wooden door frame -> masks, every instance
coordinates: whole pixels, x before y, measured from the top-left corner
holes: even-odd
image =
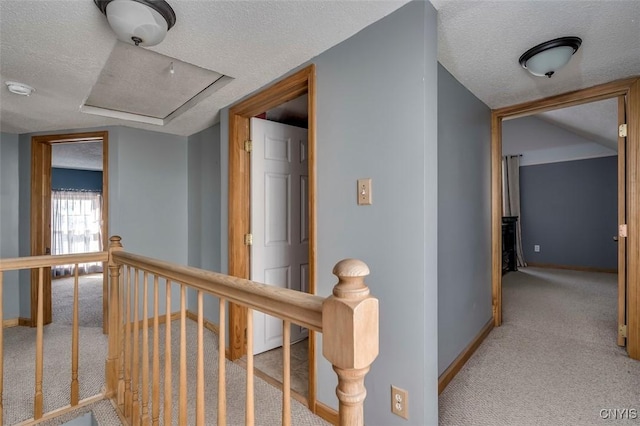
[[[74,143],[98,141],[102,141],[103,168],[102,173],[102,192],[103,204],[101,213],[102,217],[103,247],[105,251],[108,246],[108,211],[109,207],[108,186],[108,131],[33,136],[31,143],[31,178],[30,233],[31,255],[39,255],[44,253],[45,247],[50,247],[51,239],[51,230],[44,231],[43,214],[51,215],[51,177],[52,161],[51,146],[58,143]],[[31,325],[35,327],[37,316],[37,303],[38,271],[31,271],[31,314],[30,319]],[[45,281],[43,301],[44,310],[44,324],[52,323],[51,279]],[[103,332],[108,333],[108,304],[106,280],[103,280]],[[49,267],[43,273],[50,273]],[[107,268],[103,265],[103,274]]]
[[[245,141],[250,139],[250,118],[307,93],[308,99],[309,203],[309,293],[316,294],[316,231],[316,162],[315,65],[311,65],[279,81],[231,107],[229,111],[229,153],[228,248],[229,252],[228,267],[229,275],[248,279],[250,275],[250,249],[244,242],[244,235],[250,232],[250,157],[244,148]],[[233,304],[229,304],[229,343],[228,354],[231,359],[236,359],[246,354],[246,308]],[[316,404],[315,333],[309,330],[309,378],[308,401],[310,410],[315,412]]]
[[[502,263],[501,243],[502,194],[501,181],[502,132],[502,119],[523,117],[548,111],[626,95],[627,103],[627,121],[628,167],[626,180],[628,193],[627,206],[628,211],[627,264],[627,352],[632,359],[640,360],[640,77],[633,77],[559,95],[498,109],[492,110],[491,127],[491,163],[492,223],[491,227],[492,237],[492,294],[494,326],[500,326],[502,322]]]

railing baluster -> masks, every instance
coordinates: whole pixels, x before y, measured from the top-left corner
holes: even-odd
[[[167,278],[166,281],[165,328],[165,360],[164,383],[164,425],[172,425],[172,375],[171,348],[172,344],[171,337],[171,281]]]
[[[124,373],[125,384],[124,413],[126,419],[131,419],[131,413],[132,404],[131,393],[131,299],[131,267],[127,267],[125,295],[125,329],[124,356],[125,360]]]
[[[3,348],[4,344],[3,339],[3,325],[0,324],[0,425],[4,424],[3,421],[3,387],[4,355]],[[0,271],[0,321],[3,321],[4,317],[3,308],[3,273],[4,272]]]
[[[38,284],[37,313],[36,355],[35,380],[34,411],[34,419],[37,420],[41,418],[43,414],[43,396],[42,392],[43,370],[43,323],[44,319],[43,310],[43,290],[44,268],[39,267]]]
[[[225,314],[226,303],[224,299],[220,298],[219,301],[219,327],[218,356],[219,360],[218,367],[218,399],[217,422],[217,426],[226,426],[226,356],[225,352],[226,344],[226,338],[225,334],[226,328],[226,312]]]
[[[187,372],[186,349],[186,286],[182,283],[180,286],[181,291],[180,302],[181,300],[180,315],[180,326],[181,330],[180,339],[180,374],[179,381],[180,385],[179,394],[179,424],[182,426],[186,426],[187,422]]]
[[[139,401],[139,366],[140,362],[139,351],[139,271],[136,267],[134,270],[134,308],[133,329],[132,372],[132,425],[138,425],[140,420]]]
[[[120,277],[118,286],[120,290],[120,299],[118,305],[118,309],[119,333],[118,337],[119,341],[119,364],[118,387],[118,396],[117,403],[121,413],[124,413],[125,407],[125,380],[125,366],[126,362],[125,349],[125,336],[126,332],[125,328],[126,322],[125,316],[126,314],[125,303],[127,291],[126,284],[128,269],[122,266],[120,270]]]
[[[143,365],[142,380],[142,416],[141,421],[143,426],[148,426],[150,421],[149,416],[148,404],[149,390],[149,344],[148,321],[148,273],[144,271],[143,280],[143,340],[142,361]]]
[[[246,333],[247,343],[247,369],[246,392],[245,425],[252,426],[255,420],[254,415],[254,383],[253,379],[254,375],[254,370],[253,363],[254,365],[253,352],[253,309],[247,309]]]
[[[291,385],[290,376],[290,333],[291,325],[289,321],[283,321],[283,384],[282,419],[282,424],[285,426],[289,426],[291,423],[291,409],[290,402],[291,394],[290,389]]]
[[[71,386],[71,406],[76,406],[79,401],[78,363],[79,339],[79,270],[79,264],[75,263],[74,286],[73,314],[72,337],[72,366],[71,370],[72,375]]]
[[[152,367],[153,373],[152,396],[152,425],[155,426],[159,425],[159,386],[160,382],[159,367],[159,289],[159,280],[157,274],[154,277],[154,315],[153,324],[154,328],[153,351],[153,362]]]
[[[198,292],[198,314],[197,323],[198,327],[197,332],[198,345],[197,360],[197,373],[196,396],[196,426],[204,426],[205,415],[204,394],[204,325],[204,308],[203,304],[204,294],[200,289]]]
[[[121,329],[120,325],[121,317],[120,311],[121,307],[121,293],[120,284],[122,276],[121,273],[122,267],[117,265],[113,257],[114,252],[122,250],[121,239],[117,235],[110,238],[108,258],[108,291],[106,297],[108,297],[108,316],[109,331],[108,340],[108,353],[105,365],[105,396],[112,399],[118,404],[121,396],[120,390],[121,376],[119,376],[119,369],[121,360],[120,343]]]

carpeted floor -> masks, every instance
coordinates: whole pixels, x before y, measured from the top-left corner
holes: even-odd
[[[79,323],[81,327],[102,327],[102,314],[103,275],[101,274],[79,276]],[[66,277],[52,280],[52,305],[53,323],[61,325],[72,325],[73,317],[73,307],[74,277]]]
[[[613,421],[600,418],[601,409],[634,409],[637,413],[637,419],[615,420],[615,424],[640,424],[640,362],[629,359],[624,349],[616,346],[617,278],[615,274],[593,273],[535,268],[530,267],[506,274],[503,281],[503,326],[493,330],[480,347],[440,396],[439,401],[439,425],[597,425]]]
[[[15,327],[5,330],[5,424],[13,424],[32,417],[34,387],[35,329],[23,327]],[[67,405],[69,401],[71,328],[63,325],[52,324],[45,327],[44,407],[46,412]],[[99,327],[81,327],[80,332],[81,351],[79,376],[81,398],[85,398],[99,393],[104,381],[104,361],[106,357],[107,339]],[[259,377],[254,377],[256,425],[281,424],[282,393]],[[227,420],[229,425],[244,424],[244,391],[246,387],[246,370],[236,364],[226,361],[227,401]],[[217,336],[205,329],[205,364],[207,368],[205,382],[206,406],[206,424],[215,424],[217,409]],[[195,391],[197,332],[196,324],[189,320],[187,326],[188,424],[195,424]],[[179,383],[177,366],[179,361],[179,321],[174,321],[172,325],[173,401],[173,424],[177,424],[178,408],[178,387]],[[292,423],[298,425],[327,425],[322,419],[314,415],[303,405],[292,399]],[[100,425],[118,425],[114,412],[106,405],[102,404],[93,410]],[[164,324],[160,328],[159,346],[161,355],[160,366],[164,367]],[[153,346],[153,333],[150,332],[150,350]],[[161,372],[161,402],[164,383]],[[76,415],[84,413],[89,409],[82,409]],[[56,420],[47,424],[62,424]],[[160,405],[160,415],[162,420],[162,405]]]

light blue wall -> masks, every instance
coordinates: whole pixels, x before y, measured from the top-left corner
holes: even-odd
[[[188,202],[189,232],[188,265],[217,272],[221,270],[220,236],[221,232],[221,179],[220,156],[220,124],[215,125],[188,137]],[[205,317],[214,323],[218,324],[218,299],[205,295]],[[189,310],[197,311],[197,295],[195,291],[189,291]]]
[[[437,189],[438,182],[437,109],[436,12],[428,2],[412,2],[311,60],[317,67],[317,107],[318,295],[328,296],[337,280],[331,273],[335,262],[348,257],[360,258],[371,266],[371,274],[367,280],[372,292],[380,301],[380,354],[366,380],[367,392],[365,415],[371,425],[408,424],[405,420],[391,414],[389,406],[390,384],[409,390],[409,424],[437,424]],[[337,407],[335,374],[322,356],[319,343],[318,400],[333,407]],[[374,205],[356,206],[356,179],[372,177]],[[222,189],[227,188],[228,152],[222,143]],[[221,116],[221,140],[228,139],[228,110],[224,109]],[[222,241],[226,240],[227,217],[222,217]],[[227,209],[227,192],[222,197],[222,213]]]
[[[438,369],[440,374],[450,365],[492,317],[491,271],[490,184],[490,109],[463,86],[440,64],[438,70],[438,326]]]
[[[19,170],[18,166],[19,154],[19,140],[18,135],[6,133],[0,133],[0,258],[19,257]],[[3,319],[15,319],[19,317],[19,299],[20,295],[19,284],[19,276],[17,271],[8,271],[3,274]]]
[[[123,246],[128,251],[185,265],[188,259],[187,170],[187,137],[178,136],[119,126],[81,130],[82,132],[104,130],[109,131],[109,234],[123,236]],[[31,137],[39,133],[19,135],[19,156],[20,195],[19,202],[19,250],[21,256],[28,256],[30,252],[30,181]],[[21,272],[20,313],[22,317],[30,317],[30,293],[28,272]],[[174,285],[172,291],[172,312],[179,309],[179,287]],[[72,133],[80,130],[68,129],[58,131],[62,133]],[[164,300],[164,286],[161,285],[160,298]]]

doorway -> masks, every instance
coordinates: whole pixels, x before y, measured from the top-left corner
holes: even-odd
[[[640,360],[640,248],[638,244],[640,240],[640,181],[638,174],[640,170],[640,78],[631,78],[544,99],[504,108],[492,111],[492,142],[491,147],[492,181],[492,285],[494,326],[500,326],[502,322],[502,182],[501,166],[502,146],[502,123],[504,119],[521,117],[552,110],[622,96],[626,101],[623,109],[626,117],[626,174],[623,180],[625,185],[619,185],[619,192],[623,191],[627,194],[625,198],[626,207],[621,210],[626,212],[627,219],[625,224],[626,254],[620,260],[626,260],[626,268],[620,268],[623,284],[626,289],[626,300],[620,299],[627,319],[626,330],[627,352],[631,358]]]
[[[229,114],[229,259],[228,271],[230,275],[245,278],[250,278],[250,246],[245,244],[245,235],[250,233],[251,218],[250,209],[251,186],[250,181],[250,157],[245,147],[245,142],[250,140],[250,119],[269,110],[307,94],[308,162],[308,242],[308,292],[312,294],[316,292],[316,190],[315,103],[315,66],[311,65],[231,107]],[[229,356],[232,360],[242,357],[246,352],[246,309],[230,303],[229,310]],[[316,411],[315,361],[315,334],[310,330],[308,341],[309,372],[308,395],[308,404],[311,411]]]
[[[108,131],[84,133],[36,136],[32,137],[31,156],[31,255],[43,255],[52,254],[52,174],[53,146],[64,144],[101,143],[102,169],[100,223],[100,236],[103,250],[107,247],[108,231]],[[43,300],[44,324],[51,324],[53,315],[52,304],[51,282],[52,274],[51,268],[45,268],[43,272]],[[38,271],[31,271],[31,315],[30,322],[33,327],[37,322],[38,288]],[[102,265],[103,274],[102,283],[102,325],[104,334],[108,332],[107,312],[108,304],[106,281],[104,277],[107,265]]]

